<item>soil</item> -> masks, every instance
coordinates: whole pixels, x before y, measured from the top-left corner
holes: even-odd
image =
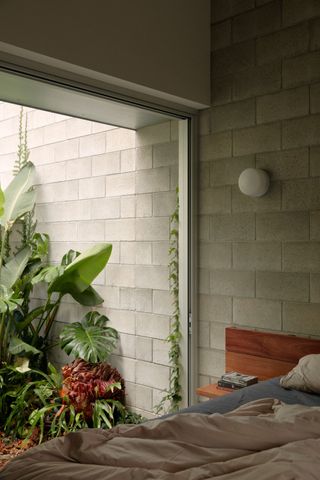
[[[19,439],[14,439],[5,435],[3,432],[0,432],[0,470],[11,460],[15,457],[23,453],[27,450],[37,445],[38,443],[38,432],[35,432],[29,440],[27,441]]]

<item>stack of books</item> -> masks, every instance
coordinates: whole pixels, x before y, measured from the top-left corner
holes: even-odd
[[[238,372],[229,372],[221,376],[217,383],[219,387],[224,388],[238,389],[252,385],[258,382],[258,377],[255,376],[245,375]]]

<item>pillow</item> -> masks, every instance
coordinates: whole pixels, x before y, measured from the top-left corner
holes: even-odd
[[[280,381],[280,385],[285,388],[298,390],[320,394],[320,354],[311,354],[301,358],[298,363],[286,376],[282,377]]]
[[[295,423],[297,415],[303,420],[307,419],[311,420],[315,417],[319,418],[320,406],[313,406],[313,407],[305,405],[297,404],[292,404],[292,405],[281,403],[273,407],[274,413],[274,417],[275,421]]]

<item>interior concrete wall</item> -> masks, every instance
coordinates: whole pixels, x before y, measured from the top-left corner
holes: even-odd
[[[231,324],[253,328],[320,336],[320,267],[319,263],[320,231],[320,178],[320,51],[320,3],[316,0],[212,0],[212,39],[211,108],[201,114],[200,130],[199,237],[200,248],[199,337],[200,383],[206,383],[224,371],[224,328]],[[35,8],[10,0],[2,2],[2,18],[1,40],[38,51],[54,54],[65,50],[65,45],[73,41],[73,60],[83,66],[83,58],[92,61],[86,49],[99,34],[102,43],[94,42],[95,50],[92,60],[98,68],[106,68],[108,56],[105,40],[105,16],[98,14],[104,20],[91,23],[98,31],[93,32],[74,18],[71,1],[63,4],[64,16],[57,7],[57,2],[51,7],[39,1],[32,4]],[[181,64],[155,64],[148,54],[140,59],[144,73],[150,67],[146,75],[163,76],[181,92],[190,87],[190,97],[200,99],[208,98],[206,88],[194,80],[192,68],[177,73]],[[248,166],[258,166],[269,171],[272,179],[270,192],[263,198],[253,200],[240,194],[236,182],[241,171]],[[134,51],[133,38],[142,31],[137,17],[140,10],[136,7],[131,25],[130,50],[122,43],[116,51],[121,56]],[[179,27],[170,38],[166,36],[164,51],[173,58],[179,54]],[[190,63],[199,53],[197,36],[203,34],[196,20],[187,33],[197,49],[191,46]],[[163,37],[163,23],[156,21],[151,25],[158,47]],[[165,23],[172,26],[173,19],[160,1],[158,7],[166,12]],[[77,32],[91,41],[82,49]],[[186,3],[198,9],[198,2],[184,2],[179,5],[184,12]],[[25,25],[16,22],[20,11]],[[59,29],[55,21],[57,9],[59,13]],[[184,58],[185,66],[190,67],[189,60]],[[73,40],[66,36],[72,31]],[[146,44],[150,37],[142,37]]]
[[[54,2],[39,0],[24,2],[17,0],[2,0],[0,8],[0,41],[117,78],[123,80],[207,105],[210,101],[209,71],[210,67],[210,0],[193,1],[189,0],[110,0],[106,1],[92,0],[89,5],[86,0],[58,0]]]
[[[224,357],[225,327],[231,325],[310,336],[320,336],[320,75],[320,2],[309,0],[252,0],[238,1],[212,0],[212,106],[201,115],[199,206],[200,279],[199,304],[200,308],[199,347],[200,384],[207,383],[224,372]],[[246,167],[258,167],[268,171],[271,178],[271,188],[263,198],[252,199],[241,194],[237,185],[239,175]]]
[[[168,280],[169,218],[175,208],[175,190],[178,183],[178,139],[177,122],[169,122],[133,131],[34,109],[27,109],[29,157],[36,167],[37,197],[36,214],[37,230],[50,235],[50,262],[59,263],[69,248],[82,252],[97,242],[112,243],[113,249],[108,265],[93,283],[105,302],[96,308],[110,318],[110,323],[120,334],[119,344],[110,361],[120,372],[126,381],[127,405],[147,417],[151,417],[169,382],[168,344],[165,340],[169,333],[172,304]],[[10,181],[17,150],[20,106],[0,102],[0,176],[2,189]],[[52,337],[57,338],[63,324],[80,320],[87,310],[66,295],[59,310]],[[50,354],[50,359],[58,365],[69,363],[72,359],[56,347]],[[35,306],[46,297],[46,289],[40,283],[33,292]]]

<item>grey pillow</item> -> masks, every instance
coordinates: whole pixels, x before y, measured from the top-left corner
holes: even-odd
[[[286,376],[282,377],[280,381],[280,385],[285,388],[298,390],[320,394],[320,354],[311,354],[301,358],[298,363]]]

